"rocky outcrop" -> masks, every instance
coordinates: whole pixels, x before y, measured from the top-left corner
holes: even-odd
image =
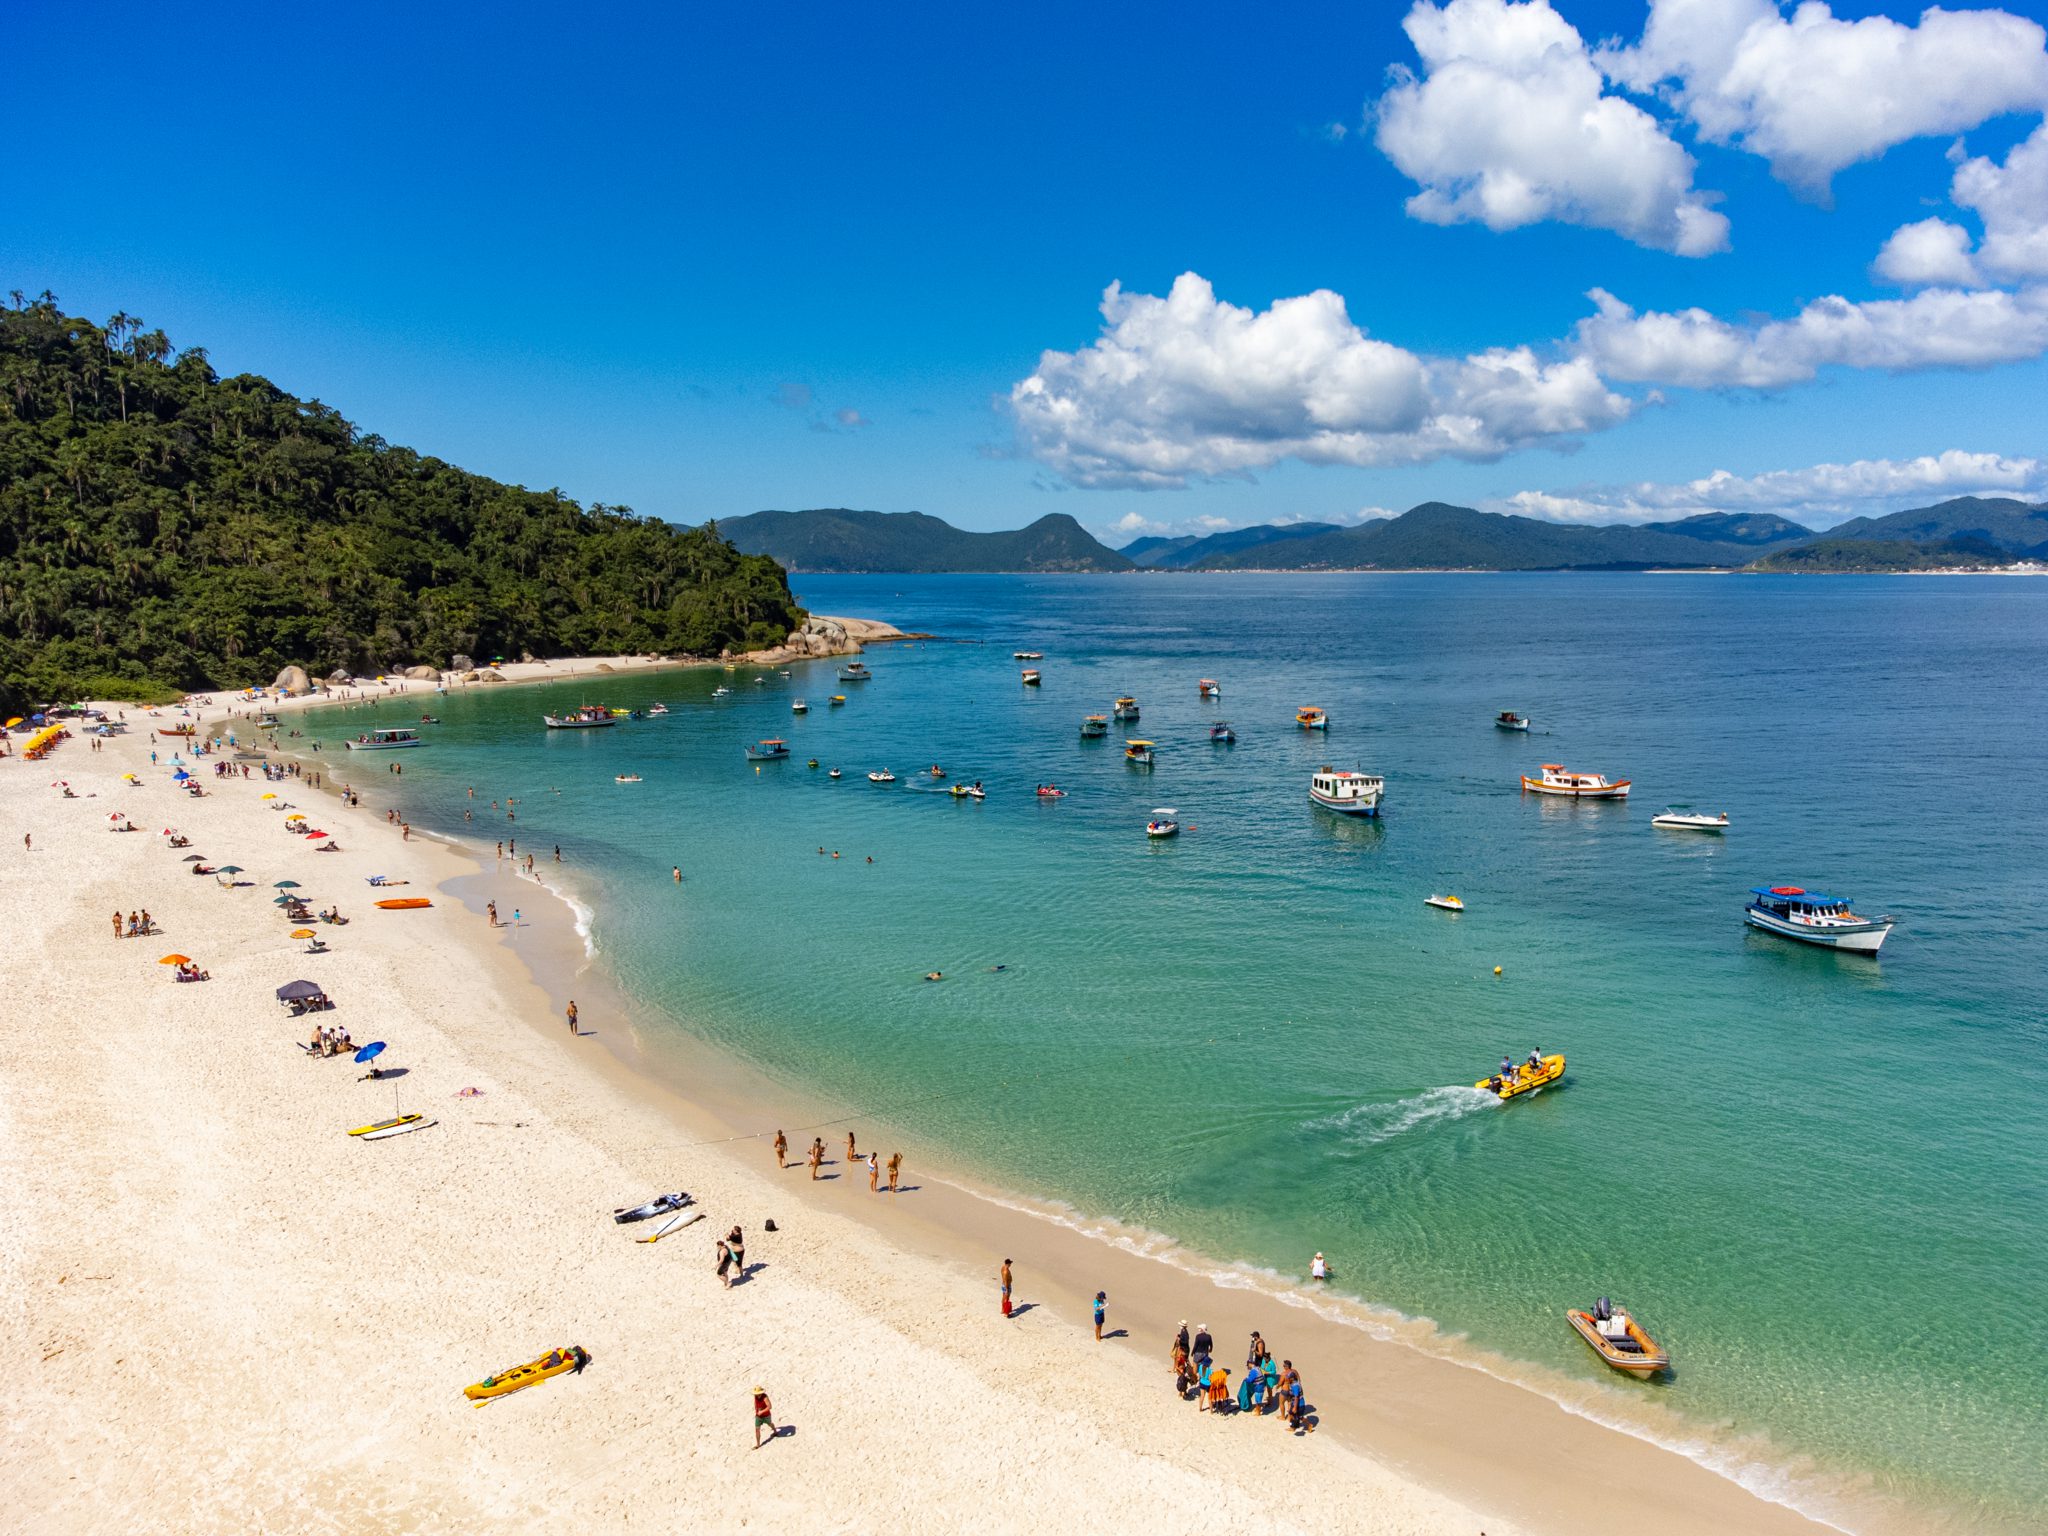
[[[463,654],[457,654],[451,657],[450,670],[469,675],[475,673],[476,665],[472,658]]]
[[[431,681],[438,681],[441,675],[438,669],[430,666],[418,665],[403,669],[402,676],[408,680]]]
[[[305,669],[295,665],[288,665],[279,672],[272,686],[277,691],[290,696],[302,696],[312,691],[311,679]]]
[[[754,664],[769,664],[795,660],[816,659],[855,654],[861,651],[864,643],[887,639],[906,638],[894,626],[874,621],[811,615],[781,646],[720,658]]]
[[[461,680],[470,683],[476,682],[480,680],[480,673],[472,667],[461,674]]]
[[[503,683],[509,681],[503,674],[494,668],[484,670],[477,674],[472,674],[481,681],[487,683]]]

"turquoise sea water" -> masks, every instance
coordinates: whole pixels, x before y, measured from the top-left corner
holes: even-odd
[[[560,843],[591,896],[604,960],[648,1004],[782,1077],[853,1105],[894,1105],[911,1140],[1008,1187],[1290,1276],[1322,1248],[1355,1295],[1435,1322],[1556,1380],[1605,1376],[1560,1316],[1603,1292],[1631,1302],[1677,1357],[1675,1379],[1644,1388],[1722,1445],[1803,1467],[1807,1479],[1937,1504],[1965,1528],[2024,1527],[2048,1502],[2048,1344],[2035,1318],[2048,1265],[2048,1018],[2039,975],[2048,950],[2048,736],[2038,720],[2048,649],[2048,584],[2017,579],[1790,579],[1548,575],[799,579],[807,604],[940,633],[948,642],[872,649],[873,682],[838,684],[833,664],[606,679],[604,703],[668,702],[674,713],[596,733],[544,733],[538,711],[599,699],[595,685],[466,691],[438,701],[432,748],[405,755],[407,809],[416,823],[495,838],[484,804],[518,795],[521,853]],[[1784,882],[1842,893],[1901,922],[1877,963],[1753,934],[1740,921],[1748,886]],[[1310,807],[1306,779],[1323,762],[1386,775],[1384,820],[1353,823]],[[1518,793],[1518,775],[1547,760],[1635,780],[1629,803],[1573,806]],[[1536,1047],[1569,1055],[1565,1085],[1505,1107],[1459,1086]],[[1147,773],[1076,728],[1120,693],[1137,695],[1160,761]],[[1648,821],[1669,800],[1732,813],[1726,838],[1656,832]],[[935,762],[990,789],[985,804],[953,802],[915,771]],[[1149,845],[1143,823],[1154,805],[1178,807],[1185,835]],[[755,769],[741,744],[784,735],[795,757]],[[1020,687],[1014,649],[1043,650],[1044,687]],[[1327,739],[1293,726],[1300,704],[1330,710]],[[1491,727],[1505,707],[1535,719],[1528,737]],[[1432,890],[1465,897],[1462,917],[1423,907]],[[1206,741],[1213,718],[1234,722],[1234,748]],[[1220,705],[1197,700],[1197,677],[1223,681]]]

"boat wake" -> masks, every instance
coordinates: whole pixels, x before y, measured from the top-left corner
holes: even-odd
[[[1500,1106],[1503,1101],[1485,1090],[1460,1086],[1445,1086],[1430,1089],[1390,1103],[1365,1104],[1310,1123],[1303,1129],[1316,1132],[1337,1131],[1360,1147],[1384,1142],[1418,1128],[1442,1122],[1453,1121]]]

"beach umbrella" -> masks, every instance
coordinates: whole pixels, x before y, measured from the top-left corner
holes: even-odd
[[[243,867],[230,864],[221,866],[216,871],[216,873],[223,874],[236,874],[244,872]]]
[[[287,879],[274,882],[274,888],[281,890],[295,889],[300,888],[299,882]]]
[[[366,1044],[357,1050],[354,1054],[353,1060],[359,1064],[366,1063],[372,1061],[382,1054],[387,1048],[386,1042],[374,1041]]]
[[[273,904],[282,907],[287,907],[293,904],[295,899],[287,895],[282,895],[274,899]]]
[[[192,963],[190,957],[179,953],[173,953],[162,956],[158,963],[166,965],[173,964],[187,964]]]
[[[11,729],[23,723],[21,717],[15,717],[8,719],[5,723],[5,728]]]
[[[285,984],[276,989],[276,996],[281,1001],[308,1000],[322,995],[322,988],[309,980],[299,979]]]
[[[266,792],[258,798],[262,800],[274,800],[278,796],[273,792]]]
[[[181,862],[203,862],[203,855],[199,854],[188,854],[181,859]]]
[[[289,936],[294,939],[311,939],[317,937],[316,933],[312,930],[300,928],[292,931]]]

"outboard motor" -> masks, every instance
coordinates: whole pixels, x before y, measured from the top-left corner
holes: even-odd
[[[1597,1320],[1605,1322],[1612,1319],[1613,1313],[1611,1301],[1603,1296],[1595,1303],[1594,1314]]]

